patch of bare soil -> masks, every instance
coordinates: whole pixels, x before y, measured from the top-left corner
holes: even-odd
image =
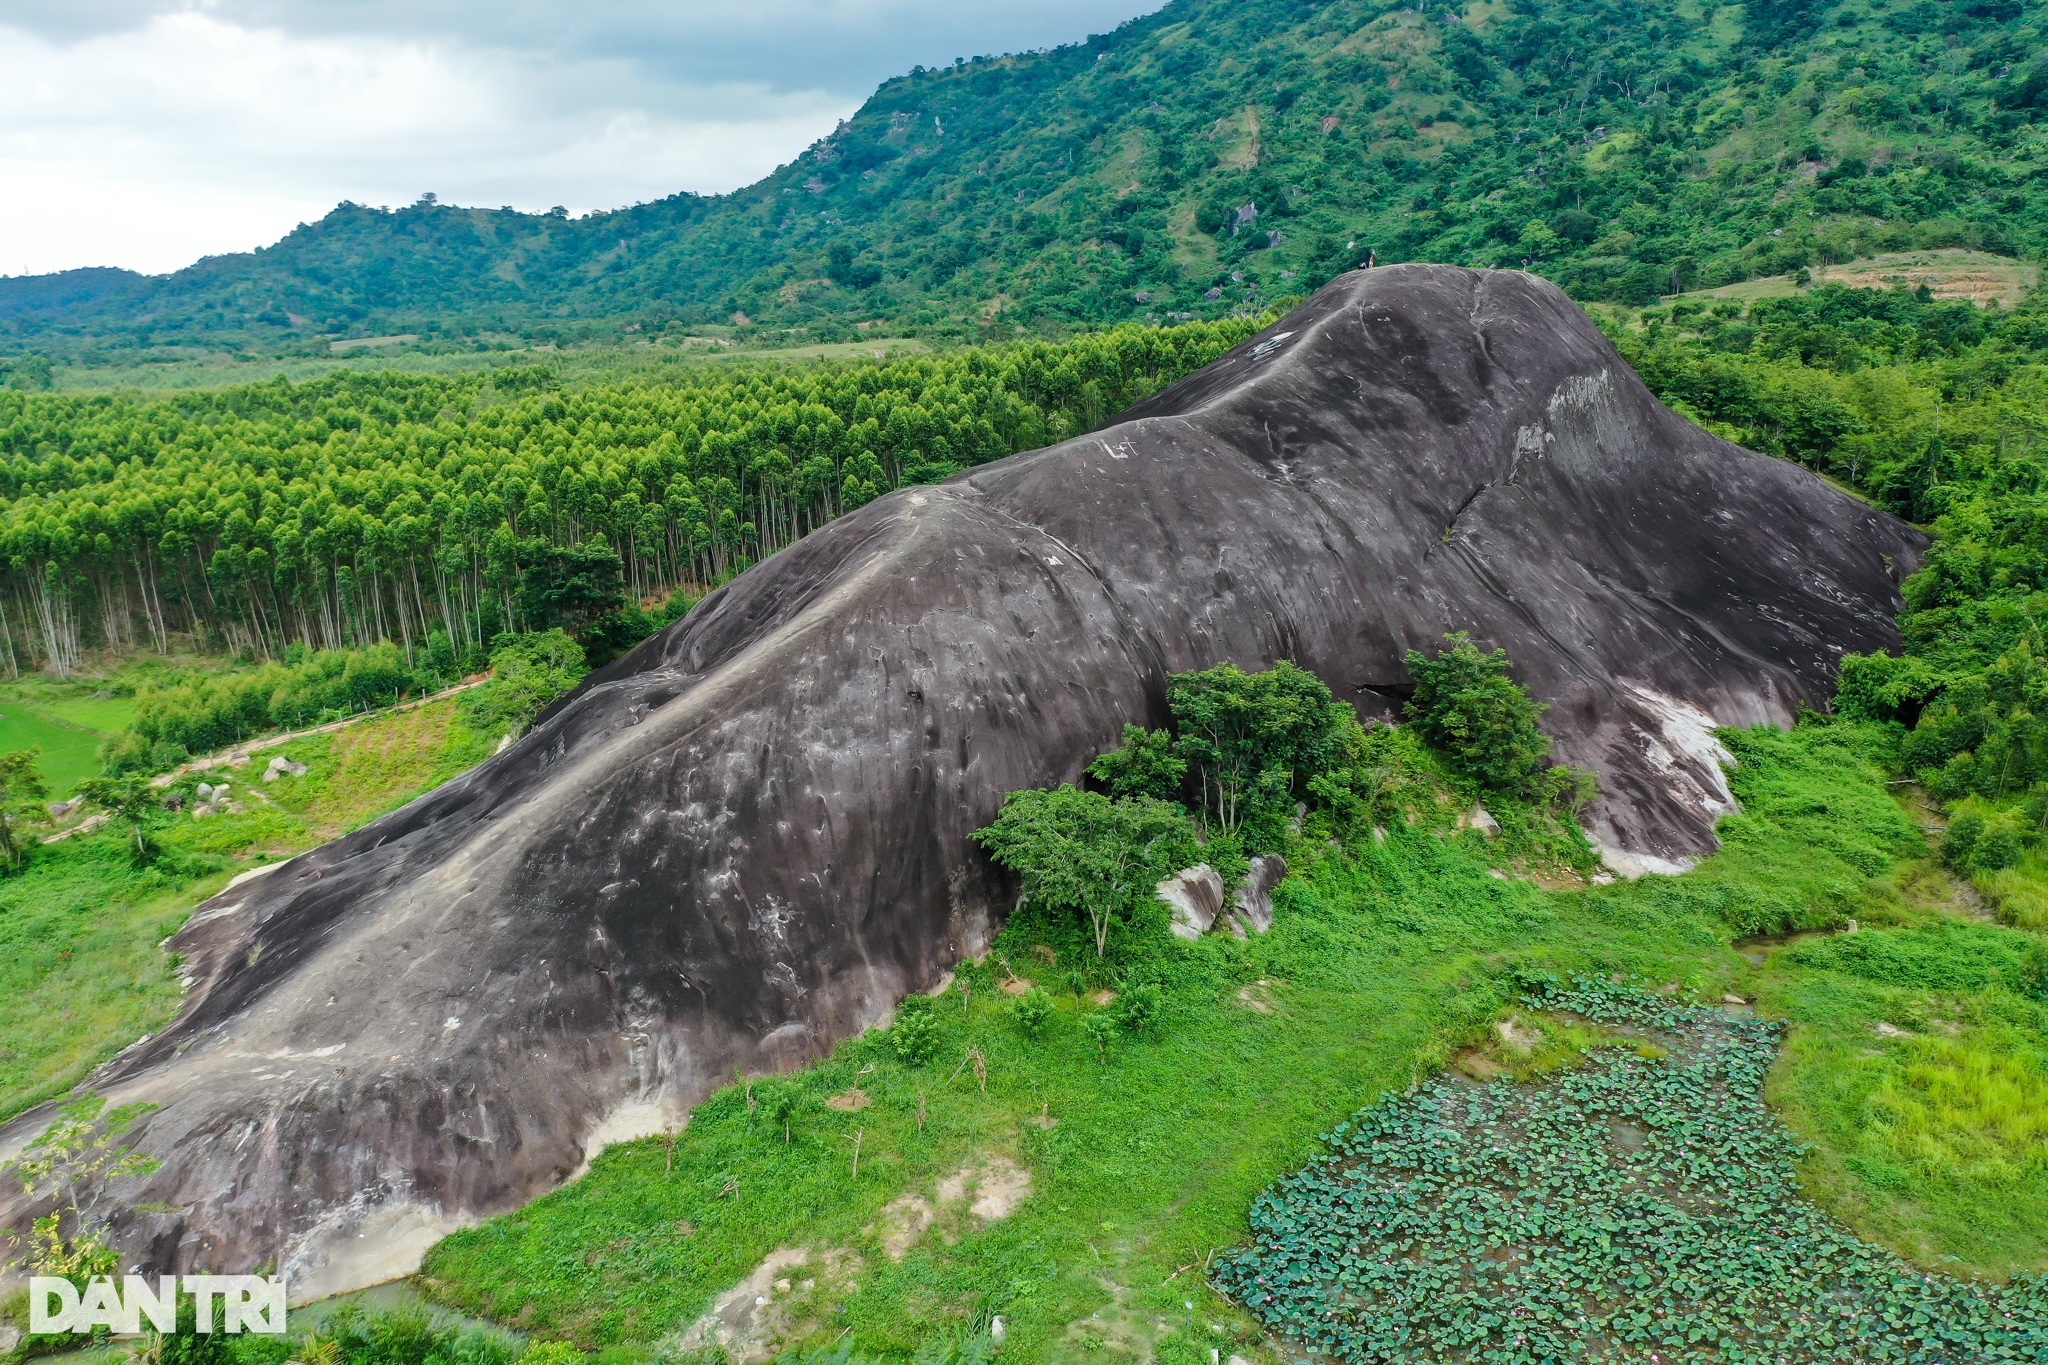
[[[720,1296],[687,1330],[664,1344],[666,1355],[722,1351],[729,1360],[754,1365],[772,1359],[781,1343],[808,1335],[837,1306],[836,1301],[856,1291],[862,1263],[858,1254],[840,1247],[817,1252],[807,1248],[783,1248],[770,1253],[747,1277]]]
[[[876,1225],[871,1230],[891,1261],[901,1261],[908,1251],[935,1227],[948,1242],[956,1239],[969,1225],[982,1226],[1008,1218],[1029,1194],[1033,1180],[1029,1172],[1006,1157],[989,1153],[938,1180],[930,1193],[912,1190],[884,1207]]]

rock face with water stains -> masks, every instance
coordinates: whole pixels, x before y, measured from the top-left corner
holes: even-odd
[[[1737,449],[1659,405],[1568,298],[1528,275],[1411,266],[1344,276],[1279,325],[1092,435],[877,500],[757,567],[559,703],[514,746],[403,810],[214,899],[175,938],[192,984],[180,1019],[113,1062],[94,1083],[116,1100],[158,1103],[136,1132],[163,1169],[123,1188],[115,1222],[125,1262],[160,1270],[278,1265],[304,1295],[402,1272],[436,1236],[556,1187],[600,1144],[673,1124],[723,1077],[802,1063],[985,944],[1014,893],[966,839],[1011,789],[1070,780],[1129,723],[1163,724],[1166,675],[1231,659],[1248,668],[1291,657],[1371,717],[1393,717],[1411,686],[1402,658],[1455,629],[1507,650],[1548,713],[1559,757],[1602,775],[1591,829],[1624,865],[1672,868],[1712,847],[1711,821],[1728,803],[1710,726],[1785,720],[1828,697],[1838,654],[1894,643],[1895,580],[1918,561],[1920,537],[1796,467]],[[16,1147],[48,1117],[29,1114],[0,1136]]]

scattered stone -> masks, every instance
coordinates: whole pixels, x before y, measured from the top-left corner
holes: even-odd
[[[281,755],[272,758],[264,771],[262,780],[266,783],[274,782],[284,777],[301,777],[306,775],[309,770],[307,765],[289,759]]]
[[[67,800],[48,804],[47,809],[52,820],[65,818],[79,808],[83,801],[83,797],[74,797]]]
[[[1722,1003],[1730,1005],[1744,1005],[1750,1003],[1739,995],[1729,993],[1722,996]]]
[[[1886,1021],[1878,1021],[1874,1026],[1874,1030],[1879,1036],[1887,1038],[1902,1038],[1914,1036],[1910,1031],[1900,1028]]]
[[[1224,887],[1219,874],[1209,864],[1203,863],[1181,871],[1157,883],[1156,895],[1172,912],[1171,930],[1176,936],[1194,942],[1212,928],[1224,905]]]
[[[1471,810],[1461,815],[1457,822],[1457,829],[1474,829],[1490,838],[1497,834],[1500,828],[1497,822],[1482,804],[1475,803]]]

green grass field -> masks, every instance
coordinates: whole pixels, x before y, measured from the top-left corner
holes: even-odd
[[[59,683],[37,677],[0,684],[0,753],[33,748],[41,749],[40,766],[54,798],[67,797],[77,781],[100,772],[99,747],[108,735],[119,732],[133,718],[133,696],[98,696],[104,689],[94,683]]]

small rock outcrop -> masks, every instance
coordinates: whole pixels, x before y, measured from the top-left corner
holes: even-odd
[[[261,778],[266,783],[272,783],[286,777],[301,777],[307,774],[309,770],[306,764],[291,760],[281,755],[271,758]]]
[[[735,1070],[780,1070],[816,1057],[986,945],[1016,890],[969,840],[1011,790],[1073,780],[1132,723],[1164,725],[1167,676],[1229,660],[1251,669],[1289,657],[1369,717],[1394,717],[1413,688],[1404,657],[1457,629],[1507,649],[1563,761],[1599,772],[1603,794],[1586,818],[1601,845],[1646,867],[1675,867],[1710,850],[1725,783],[1699,727],[1782,722],[1830,697],[1839,654],[1895,645],[1896,580],[1919,563],[1922,536],[1793,465],[1739,449],[1659,405],[1572,300],[1532,275],[1408,265],[1340,277],[1289,317],[1094,433],[873,501],[760,564],[556,704],[516,743],[434,793],[206,903],[172,941],[191,980],[181,1016],[91,1079],[112,1103],[153,1102],[131,1138],[164,1164],[108,1205],[123,1263],[148,1273],[275,1266],[303,1297],[404,1274],[437,1235],[524,1203],[570,1179],[604,1143],[671,1128]],[[1248,933],[1270,922],[1270,881],[1223,912]],[[48,1124],[47,1108],[0,1127],[0,1160]],[[0,1193],[0,1221],[23,1227],[35,1211]]]
[[[1276,853],[1253,858],[1248,872],[1233,896],[1230,920],[1233,933],[1242,940],[1249,933],[1263,934],[1272,928],[1273,920],[1272,892],[1287,875],[1286,859]]]
[[[1210,865],[1203,863],[1181,871],[1157,883],[1156,896],[1169,907],[1171,915],[1171,929],[1174,934],[1189,941],[1195,941],[1212,928],[1224,904],[1224,887],[1220,876]]]

